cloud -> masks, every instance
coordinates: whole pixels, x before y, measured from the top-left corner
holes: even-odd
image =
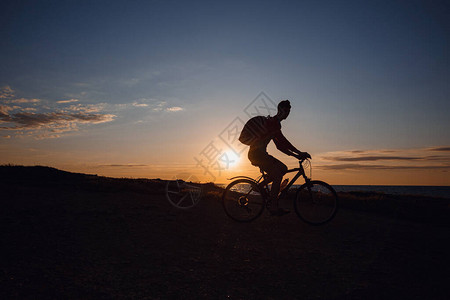
[[[395,156],[362,156],[358,157],[323,157],[325,160],[336,161],[352,162],[355,161],[369,161],[390,160],[423,160],[423,158],[419,157],[396,156]]]
[[[142,103],[142,101],[136,101],[130,104],[133,106],[138,107],[147,107],[152,110],[156,112],[161,112],[165,111],[170,112],[177,112],[182,111],[185,109],[184,108],[177,106],[168,106],[166,101],[159,101],[148,104],[146,103]],[[151,100],[155,101],[155,99],[143,99],[143,101],[146,101]]]
[[[328,161],[339,162],[361,162],[384,161],[429,161],[450,160],[450,156],[446,155],[446,153],[442,153],[442,155],[434,155],[432,152],[438,151],[443,152],[450,151],[450,147],[431,147],[429,148],[396,149],[388,150],[372,150],[356,151],[352,150],[346,151],[332,152],[321,155],[321,159]],[[391,154],[395,152],[395,156]]]
[[[59,104],[63,104],[77,102],[80,100],[76,99],[72,99],[68,100],[62,100],[55,102]]]
[[[66,110],[83,112],[86,113],[92,113],[101,111],[104,107],[104,104],[102,103],[98,104],[90,104],[84,105],[80,104],[70,105],[70,106],[66,108]]]
[[[418,169],[427,170],[450,170],[450,165],[446,166],[428,165],[413,165],[409,166],[403,165],[375,165],[353,164],[339,164],[337,165],[323,165],[315,166],[315,168],[325,170],[420,170]]]
[[[145,167],[149,165],[144,164],[107,164],[105,165],[99,165],[99,167]]]
[[[352,150],[348,152],[351,152],[349,153],[358,154],[363,153],[366,151],[360,150]]]
[[[170,108],[166,108],[166,111],[172,112],[176,112],[184,110],[182,107],[168,107]]]
[[[123,80],[122,79],[121,83],[126,86],[128,87],[132,87],[140,83],[141,81],[140,79],[136,78],[131,78]]]
[[[166,102],[164,101],[158,101],[160,102],[156,103],[155,107],[153,107],[153,111],[161,111],[163,110],[165,105],[166,105]]]
[[[17,105],[0,105],[0,130],[15,131],[15,138],[29,136],[38,139],[56,138],[61,137],[63,133],[78,131],[80,126],[90,125],[104,123],[113,121],[117,115],[109,113],[101,113],[105,105],[104,103],[96,104],[73,104],[67,107],[56,108],[44,101],[44,103],[39,99],[29,99],[23,98],[15,99],[11,99],[14,95],[14,91],[8,87],[4,87],[0,90],[0,94],[3,103],[13,103]],[[79,101],[76,99],[56,101],[57,104],[70,104]],[[33,103],[33,107],[26,106]]]
[[[35,108],[21,108],[22,111],[29,111],[27,112],[32,111],[33,111],[33,112],[38,110]]]
[[[0,116],[0,120],[6,122],[15,124],[14,126],[6,127],[0,127],[0,129],[11,129],[15,130],[20,129],[33,129],[38,128],[55,126],[72,123],[90,123],[95,124],[109,122],[114,119],[115,115],[107,114],[96,114],[74,113],[69,114],[60,112],[55,112],[51,113],[20,113],[4,116]]]
[[[8,115],[10,111],[18,110],[21,111],[33,111],[36,109],[34,108],[24,108],[20,106],[14,105],[15,106],[4,105],[0,105],[0,116],[4,116],[3,117]]]
[[[443,146],[441,147],[437,147],[427,148],[428,151],[437,151],[446,152],[450,152],[450,147],[448,146]]]
[[[450,155],[442,152],[449,151],[450,147],[444,147],[402,149],[364,150],[353,150],[333,152],[322,154],[318,158],[324,163],[315,167],[325,170],[415,170],[433,170],[450,171]],[[441,151],[441,155],[436,155],[434,151]]]
[[[78,122],[83,123],[90,123],[97,124],[102,123],[109,122],[113,121],[116,116],[112,114],[87,114],[80,113],[76,114],[72,114],[68,117]]]
[[[4,102],[9,103],[16,103],[20,104],[25,103],[38,103],[42,101],[39,99],[33,99],[19,98],[21,99],[8,100]]]
[[[150,105],[143,103],[133,102],[132,105],[136,107],[147,107]]]
[[[185,110],[182,106],[171,106],[167,102],[152,98],[139,98],[127,103],[121,104],[110,104],[106,103],[90,104],[85,104],[79,103],[78,97],[74,95],[69,96],[65,94],[65,99],[57,101],[49,101],[45,99],[29,98],[20,98],[15,96],[15,92],[10,86],[5,86],[0,89],[0,131],[15,131],[12,136],[16,138],[27,137],[32,137],[37,139],[52,138],[57,138],[63,136],[69,132],[75,132],[80,130],[82,126],[86,126],[110,122],[116,119],[117,115],[123,110],[133,110],[134,114],[138,110],[144,112],[153,111],[161,113],[166,112],[179,112]],[[139,115],[134,120],[139,119]]]
[[[8,106],[4,105],[0,105],[0,121],[2,117],[7,116],[9,111],[13,110],[15,108]]]
[[[48,139],[60,138],[61,136],[62,135],[52,134],[39,134],[41,135],[37,135],[36,134],[35,139],[39,140]]]
[[[14,90],[9,86],[4,86],[0,88],[0,99],[9,99],[14,97]]]

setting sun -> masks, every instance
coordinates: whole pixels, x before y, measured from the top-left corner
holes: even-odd
[[[221,158],[222,162],[229,168],[235,168],[238,166],[239,166],[241,160],[241,156],[236,155],[236,154],[234,151],[230,150],[226,150],[223,154]]]

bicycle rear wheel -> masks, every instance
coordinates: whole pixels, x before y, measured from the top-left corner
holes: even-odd
[[[222,196],[222,202],[225,212],[230,218],[239,222],[250,222],[260,216],[264,208],[265,200],[264,196],[254,181],[247,179],[239,179],[230,183],[226,188]]]
[[[338,199],[337,194],[331,186],[324,182],[315,180],[304,184],[297,191],[294,204],[295,210],[299,218],[309,224],[314,225],[321,225],[328,222],[333,219],[337,211],[338,205]]]

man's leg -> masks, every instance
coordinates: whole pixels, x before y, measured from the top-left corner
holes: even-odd
[[[281,183],[283,176],[280,172],[277,172],[277,173],[273,175],[272,187],[271,189],[270,196],[274,199],[276,199],[279,193],[280,189]]]
[[[269,163],[266,165],[267,169],[266,171],[272,180],[272,184],[270,196],[272,203],[271,213],[283,214],[287,211],[280,211],[278,204],[278,196],[280,189],[281,182],[285,173],[286,173],[287,169],[286,165],[274,157],[269,155],[268,160]]]

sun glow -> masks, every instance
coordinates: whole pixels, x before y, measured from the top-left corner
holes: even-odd
[[[226,150],[228,151],[225,151],[221,158],[222,162],[225,164],[226,164],[227,169],[231,169],[236,167],[240,164],[241,158],[241,157],[231,150]]]

